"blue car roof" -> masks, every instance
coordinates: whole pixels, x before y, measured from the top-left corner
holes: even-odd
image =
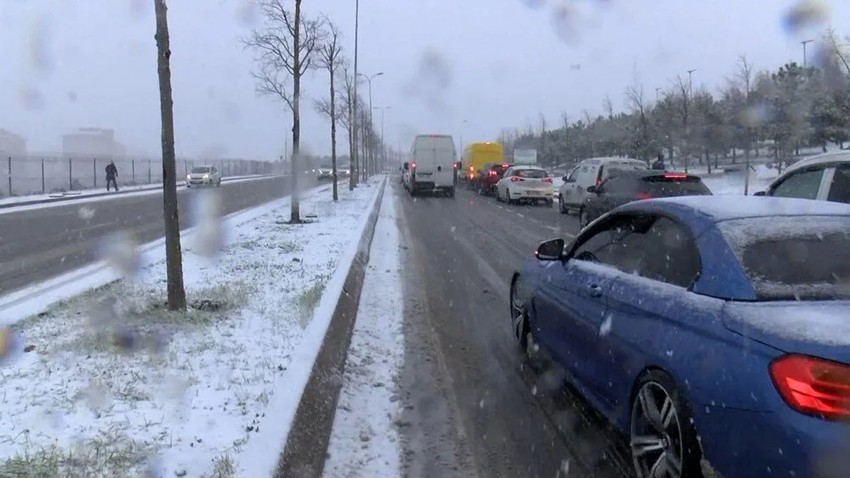
[[[691,219],[713,223],[727,220],[756,217],[831,215],[842,216],[850,216],[850,204],[803,199],[754,196],[689,196],[655,199],[631,202],[617,209],[622,210],[664,212],[687,221]]]
[[[630,212],[663,214],[674,218],[688,227],[695,236],[700,253],[703,258],[702,265],[701,275],[694,284],[693,291],[704,295],[741,300],[756,300],[756,294],[751,281],[730,249],[726,239],[717,226],[718,222],[746,218],[796,216],[839,216],[850,217],[850,205],[832,202],[799,199],[743,196],[689,196],[635,201],[619,207],[611,212]]]

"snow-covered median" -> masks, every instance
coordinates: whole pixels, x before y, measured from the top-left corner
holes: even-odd
[[[119,281],[58,304],[43,313],[14,325],[19,345],[27,350],[0,363],[0,476],[190,476],[236,476],[236,470],[253,470],[253,463],[241,463],[242,452],[259,446],[280,450],[289,424],[280,421],[295,410],[276,410],[274,404],[297,404],[302,390],[287,383],[289,368],[311,367],[293,357],[312,355],[303,349],[320,347],[313,313],[338,266],[347,268],[372,205],[378,182],[340,193],[340,202],[332,203],[329,190],[303,199],[301,213],[315,223],[288,226],[288,200],[275,201],[275,207],[234,227],[221,252],[212,261],[196,253],[202,244],[184,240],[184,266],[187,295],[193,306],[188,312],[172,313],[164,310],[165,264],[161,261],[143,268],[132,280]],[[317,311],[315,321],[329,320],[332,310]]]
[[[399,255],[400,243],[396,219],[395,196],[389,187],[384,197],[372,244],[370,258],[363,285],[356,321],[345,367],[344,379],[332,430],[324,472],[325,477],[390,477],[401,476],[400,459],[401,447],[398,429],[398,415],[401,411],[396,380],[404,360],[404,339],[402,330],[403,304]]]

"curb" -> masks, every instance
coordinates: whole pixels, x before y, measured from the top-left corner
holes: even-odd
[[[42,199],[3,204],[0,204],[0,209],[41,204],[62,202],[64,201],[121,195],[162,189],[162,183],[158,184],[136,189],[122,191],[96,193],[92,194],[84,194]],[[241,176],[226,178],[222,178],[222,182],[226,183],[230,181],[255,178],[276,177],[278,176],[285,177],[280,175],[251,175],[247,176]],[[185,184],[181,186],[178,182],[177,190],[186,189]]]
[[[346,359],[352,336],[371,246],[387,181],[383,179],[373,207],[369,215],[355,255],[346,276],[343,288],[299,403],[274,475],[276,477],[321,477],[323,470],[340,392]]]

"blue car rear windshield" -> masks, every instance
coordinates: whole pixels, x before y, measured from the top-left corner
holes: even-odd
[[[838,216],[778,216],[740,219],[725,221],[718,225],[751,280],[759,300],[823,300],[850,299],[850,217]]]

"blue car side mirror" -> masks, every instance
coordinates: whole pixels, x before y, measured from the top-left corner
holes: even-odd
[[[538,260],[545,261],[554,261],[561,260],[564,255],[564,250],[566,243],[564,239],[553,239],[541,243],[535,251],[535,255]]]

